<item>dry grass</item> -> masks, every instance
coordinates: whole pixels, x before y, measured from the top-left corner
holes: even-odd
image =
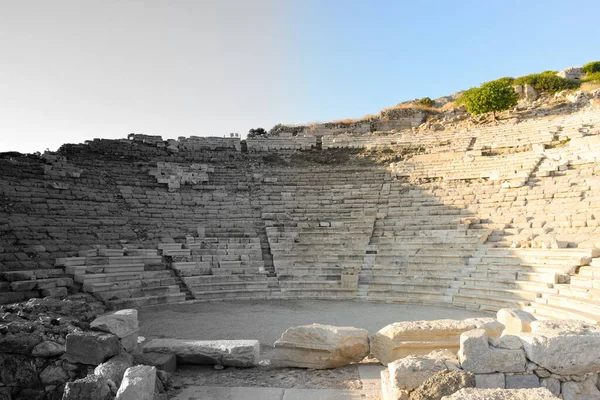
[[[435,113],[439,113],[439,109],[437,109],[433,107],[428,107],[423,105],[412,103],[404,103],[402,104],[398,104],[394,106],[382,109],[379,114],[380,114],[387,111],[401,109],[418,109],[426,111],[434,112]]]
[[[598,81],[591,81],[587,82],[583,82],[580,87],[579,89],[585,92],[589,92],[596,89],[600,88],[600,82]]]
[[[440,108],[440,111],[447,111],[458,106],[456,103],[456,101],[452,101],[445,104]]]

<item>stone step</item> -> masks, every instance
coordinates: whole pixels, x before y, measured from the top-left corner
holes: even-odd
[[[506,289],[491,287],[460,286],[458,290],[458,295],[481,296],[486,297],[490,296],[496,298],[515,299],[518,301],[534,301],[542,295],[537,292],[530,292],[525,290],[511,289]]]
[[[531,305],[523,308],[524,310],[533,314],[538,319],[548,319],[552,320],[573,319],[581,320],[589,323],[596,324],[600,323],[600,315],[591,314],[577,309],[573,309],[554,305],[550,305],[539,303],[532,303]]]
[[[319,289],[324,290],[330,288],[341,288],[341,280],[334,281],[314,280],[291,281],[287,281],[279,281],[279,287],[283,290],[291,289],[295,288],[304,289]]]
[[[74,281],[80,283],[84,284],[99,283],[104,283],[121,281],[134,280],[140,280],[142,277],[142,271],[138,272],[130,272],[108,273],[94,274],[74,275]]]
[[[201,284],[197,284],[187,285],[189,290],[194,293],[207,292],[227,290],[245,290],[264,289],[268,288],[268,283],[265,279],[264,281],[244,282],[229,282],[219,283]]]
[[[457,307],[462,307],[473,310],[486,311],[495,312],[502,308],[521,308],[530,303],[529,301],[504,297],[506,296],[495,296],[473,295],[461,293],[453,294],[452,304]]]
[[[104,273],[133,272],[139,272],[144,271],[144,264],[108,264],[104,265],[80,266],[69,266],[65,267],[65,272],[71,275],[96,274]]]
[[[262,289],[243,289],[225,290],[203,291],[195,292],[197,291],[192,291],[193,297],[198,300],[208,300],[227,299],[250,298],[266,299],[272,292],[272,290],[267,288]]]
[[[492,280],[488,278],[476,278],[471,277],[467,278],[463,278],[466,287],[490,287],[502,289],[514,289],[535,292],[539,292],[558,293],[558,289],[553,289],[553,284],[551,283],[525,281],[509,280]]]
[[[139,308],[147,306],[179,302],[185,301],[186,293],[170,293],[166,294],[153,296],[147,296],[134,298],[111,300],[106,302],[107,307],[112,310],[130,308]]]
[[[600,316],[600,302],[592,299],[587,299],[579,297],[574,297],[562,295],[555,295],[543,294],[541,299],[537,302],[553,306],[557,306],[565,308],[569,308],[585,312],[591,314],[596,314]]]
[[[242,274],[240,275],[208,275],[198,276],[182,277],[182,281],[189,286],[207,284],[205,285],[214,284],[242,283],[267,282],[267,277],[263,274]]]
[[[179,286],[175,285],[168,286],[160,286],[144,287],[133,289],[114,290],[93,292],[93,294],[96,299],[106,302],[111,300],[135,298],[150,296],[159,296],[169,294],[175,294],[180,292]]]

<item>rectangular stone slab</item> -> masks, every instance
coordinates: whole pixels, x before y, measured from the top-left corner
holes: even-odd
[[[144,352],[165,353],[169,353],[177,355],[177,364],[206,364],[210,365],[219,364],[227,366],[242,367],[250,367],[258,365],[259,359],[260,344],[258,340],[213,340],[207,341],[191,340],[169,339],[153,339],[144,346]]]

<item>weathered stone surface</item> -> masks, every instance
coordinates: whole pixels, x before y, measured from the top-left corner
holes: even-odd
[[[559,398],[553,396],[546,388],[526,389],[480,389],[466,388],[459,391],[450,396],[443,397],[442,400],[555,400]]]
[[[125,372],[128,368],[132,366],[133,362],[133,356],[125,353],[113,357],[104,363],[97,366],[94,371],[94,374],[111,380],[118,386],[121,384],[123,376]]]
[[[90,325],[92,329],[116,335],[120,338],[124,337],[139,329],[138,314],[137,309],[123,309],[125,310],[120,310],[113,313],[101,316],[92,321]]]
[[[453,371],[440,371],[425,381],[422,385],[412,392],[410,394],[410,400],[438,400],[445,396],[451,395],[452,394],[463,388],[475,387],[475,378],[474,374],[464,371],[457,370]]]
[[[533,315],[522,310],[516,309],[504,308],[497,312],[497,320],[505,326],[503,333],[503,335],[510,335],[523,332],[531,332],[531,323],[537,319]]]
[[[536,375],[532,374],[519,374],[515,375],[506,375],[505,380],[505,385],[506,389],[512,389],[533,388],[540,387],[540,383],[539,379]]]
[[[409,400],[409,391],[398,388],[396,381],[392,382],[388,368],[385,369],[380,372],[381,381],[381,386],[382,400]]]
[[[475,374],[476,384],[476,388],[493,389],[499,388],[501,389],[505,388],[505,375],[502,373],[493,373],[489,374]]]
[[[427,355],[413,356],[409,356],[392,362],[388,364],[389,376],[393,386],[403,390],[411,390],[415,389],[421,385],[428,379],[440,371],[453,370],[458,370],[459,366],[455,355],[451,352],[447,350],[436,350]]]
[[[526,99],[532,101],[537,99],[538,97],[538,93],[536,89],[530,84],[526,84],[525,86],[524,84],[524,95]]]
[[[249,367],[258,365],[260,345],[258,340],[224,340],[202,341],[171,339],[153,339],[144,346],[143,352],[168,353],[177,355],[177,362],[183,364],[209,364],[207,365],[219,364],[227,366],[244,367]]]
[[[65,353],[66,349],[65,346],[51,341],[45,341],[35,346],[32,351],[32,355],[36,357],[52,357],[59,356]]]
[[[371,355],[385,365],[395,360],[411,355],[420,355],[427,354],[436,349],[449,349],[456,352],[460,346],[460,334],[466,331],[479,328],[485,329],[489,337],[499,337],[504,327],[493,318],[474,318],[462,320],[452,320],[448,319],[429,321],[409,321],[394,323],[383,328],[371,338]]]
[[[69,380],[70,378],[69,374],[62,368],[60,366],[52,365],[48,365],[40,374],[40,379],[43,384],[48,385],[58,385],[63,384]]]
[[[574,320],[562,320],[560,321],[535,321],[531,323],[532,333],[518,335],[522,342],[528,359],[551,372],[561,375],[581,375],[600,370],[600,326]]]
[[[321,369],[340,367],[355,362],[359,362],[369,354],[368,330],[351,327],[341,327],[317,324],[303,326],[293,327],[286,330],[274,344],[275,350],[271,360],[273,365],[284,367],[295,367]]]
[[[476,373],[481,374],[497,372],[525,372],[527,363],[525,352],[521,349],[517,350],[501,349],[489,346],[486,332],[482,329],[475,329],[461,334],[460,341],[459,359],[463,369]]]
[[[105,361],[111,357],[120,353],[121,347],[117,336],[110,334],[95,332],[80,332],[67,335],[66,340],[66,356],[69,361],[84,364],[97,365]]]
[[[156,367],[140,365],[139,366],[131,367],[126,370],[116,396],[115,400],[153,400],[156,380]]]
[[[73,382],[66,382],[63,400],[108,400],[113,398],[110,385],[107,379],[94,375],[90,375],[82,379],[77,380]]]
[[[589,378],[581,382],[570,381],[562,383],[562,396],[563,400],[593,400],[600,399],[600,391],[596,386],[594,378]]]
[[[553,395],[558,396],[560,395],[561,389],[561,383],[557,378],[553,377],[547,377],[545,378],[541,378],[540,381],[540,387],[543,387],[549,390]]]
[[[136,354],[134,360],[136,364],[141,364],[145,365],[154,366],[160,371],[161,370],[167,372],[175,372],[177,365],[176,358],[175,354],[161,353],[155,353],[148,352],[140,354]]]

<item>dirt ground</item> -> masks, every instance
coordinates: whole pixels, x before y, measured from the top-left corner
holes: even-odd
[[[459,319],[489,315],[451,308],[401,304],[383,304],[347,301],[287,300],[283,301],[237,301],[161,306],[139,310],[140,334],[148,340],[155,338],[171,338],[205,340],[226,339],[258,339],[261,344],[261,362],[258,368],[226,368],[218,371],[211,366],[182,366],[173,374],[169,397],[173,398],[184,389],[191,386],[265,387],[308,389],[347,389],[360,392],[366,398],[378,398],[377,394],[372,397],[365,391],[365,381],[361,379],[358,364],[330,370],[317,370],[290,368],[272,368],[268,360],[273,348],[273,344],[288,327],[317,323],[364,328],[372,335],[388,324],[401,321],[442,319],[446,318]],[[360,364],[374,366],[378,361],[366,359]]]
[[[171,338],[205,340],[255,339],[260,341],[262,358],[267,358],[274,343],[288,327],[316,323],[341,326],[351,326],[367,329],[371,336],[387,325],[395,322],[421,320],[431,320],[448,318],[459,319],[490,315],[458,309],[406,304],[388,304],[346,301],[306,300],[278,300],[274,301],[234,301],[192,304],[170,305],[141,309],[139,314],[140,324],[140,335],[149,340],[153,338]]]

